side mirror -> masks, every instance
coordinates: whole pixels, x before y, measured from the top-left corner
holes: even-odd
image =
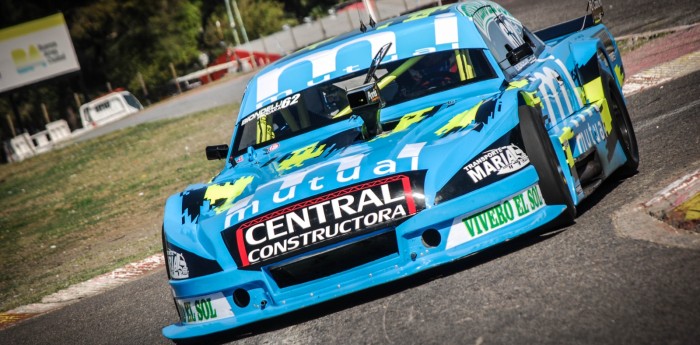
[[[216,160],[225,159],[228,153],[229,148],[228,145],[224,144],[223,145],[207,146],[206,149],[206,155],[208,160]]]
[[[532,48],[527,42],[513,49],[508,51],[506,57],[510,64],[513,66],[517,64],[525,58],[534,54]]]
[[[373,82],[348,90],[346,95],[350,106],[353,112],[361,117],[364,123],[363,129],[365,133],[365,139],[369,139],[374,137],[378,134],[382,132],[380,121],[380,109],[385,105],[380,95],[380,91],[376,83]]]

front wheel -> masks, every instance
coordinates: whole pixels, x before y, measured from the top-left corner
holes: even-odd
[[[534,166],[539,177],[539,184],[542,191],[543,198],[548,205],[565,205],[566,207],[559,220],[565,225],[573,223],[576,213],[576,209],[564,175],[563,169],[560,165],[548,134],[547,134],[541,114],[528,106],[521,106],[519,111],[520,127],[525,147],[526,153]]]

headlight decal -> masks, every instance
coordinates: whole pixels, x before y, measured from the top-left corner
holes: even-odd
[[[436,204],[455,198],[502,179],[519,171],[531,163],[526,153],[521,134],[518,125],[516,127],[495,141],[477,156],[462,167],[437,194],[435,200]]]
[[[169,272],[172,279],[184,279],[189,278],[189,270],[185,259],[183,254],[172,250],[168,248],[166,251],[166,255],[168,267]]]
[[[167,262],[167,267],[170,279],[178,280],[199,277],[222,271],[221,266],[214,260],[206,259],[182,249],[170,243],[166,239],[165,244],[166,248],[164,248]]]

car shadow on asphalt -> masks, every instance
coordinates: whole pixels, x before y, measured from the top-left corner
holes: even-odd
[[[631,176],[621,176],[618,170],[606,180],[589,196],[585,199],[576,207],[577,213],[577,219],[589,211],[607,197],[612,192],[619,188],[628,180],[634,179],[639,173],[638,171]]]

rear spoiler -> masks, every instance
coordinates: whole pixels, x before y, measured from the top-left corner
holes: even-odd
[[[546,28],[535,32],[535,35],[539,37],[542,41],[547,41],[580,31],[602,22],[602,18],[604,14],[603,8],[601,0],[588,0],[587,10],[587,14],[581,17]]]

